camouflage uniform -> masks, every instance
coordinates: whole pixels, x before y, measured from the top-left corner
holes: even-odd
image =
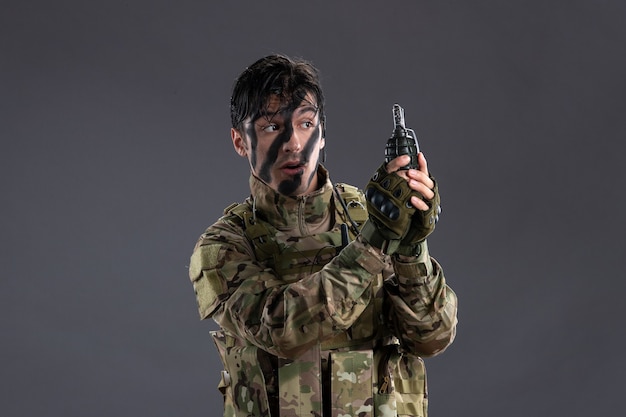
[[[191,257],[190,272],[202,320],[212,317],[223,329],[212,334],[225,367],[219,387],[224,395],[226,416],[427,416],[426,375],[421,357],[441,353],[455,337],[457,301],[455,293],[446,285],[441,266],[429,256],[426,242],[421,243],[421,252],[414,258],[401,260],[382,254],[357,236],[352,235],[350,244],[342,245],[341,224],[345,222],[345,212],[338,203],[326,170],[321,165],[318,173],[322,187],[310,195],[298,197],[280,195],[255,177],[250,178],[251,196],[242,204],[233,206],[201,236]],[[351,205],[359,205],[356,188],[340,184]],[[366,213],[362,210],[358,223],[365,221]]]

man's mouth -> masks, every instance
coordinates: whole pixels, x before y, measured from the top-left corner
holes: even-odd
[[[303,162],[299,161],[292,161],[284,163],[280,167],[280,171],[287,175],[296,175],[301,174],[303,173],[305,164]]]

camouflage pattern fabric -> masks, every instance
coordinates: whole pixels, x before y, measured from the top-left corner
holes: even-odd
[[[278,415],[289,417],[312,416],[322,416],[322,384],[320,360],[320,352],[319,345],[309,350],[299,357],[294,359],[279,359],[278,375],[279,383],[278,393],[279,409]]]
[[[373,382],[373,350],[367,350],[339,351],[330,353],[330,390],[332,394],[330,399],[332,416],[356,416],[369,417],[374,415]]]
[[[224,395],[225,416],[367,416],[426,415],[427,401],[425,370],[421,357],[441,353],[455,337],[457,301],[455,294],[446,284],[442,269],[430,255],[424,240],[417,257],[392,257],[384,255],[357,236],[345,247],[341,246],[340,225],[345,220],[324,167],[320,167],[319,174],[324,186],[312,195],[294,198],[279,195],[253,176],[250,182],[252,195],[245,203],[233,206],[201,236],[191,257],[189,275],[195,290],[201,319],[212,318],[222,327],[213,336],[224,366],[220,388]],[[260,255],[259,247],[268,252]]]

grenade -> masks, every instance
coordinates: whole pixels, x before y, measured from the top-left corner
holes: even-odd
[[[388,163],[392,160],[401,155],[409,155],[411,159],[410,163],[399,169],[419,169],[419,165],[417,160],[417,156],[419,152],[419,146],[417,141],[417,137],[413,129],[406,128],[403,108],[397,104],[393,104],[394,129],[392,136],[387,140],[385,151],[385,163]]]

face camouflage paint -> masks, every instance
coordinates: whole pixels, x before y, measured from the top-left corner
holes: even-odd
[[[300,158],[298,161],[298,166],[306,166],[311,161],[312,153],[318,147],[319,141],[321,138],[319,124],[313,129],[313,131],[307,140],[301,153]],[[294,175],[291,179],[284,180],[279,184],[278,189],[279,192],[286,195],[293,195],[303,183],[303,177],[305,173],[304,169],[298,169],[299,172]],[[317,170],[310,170],[307,177],[304,178],[304,184],[306,185],[312,182]],[[315,162],[315,167],[317,167],[317,158]]]
[[[282,194],[294,196],[309,193],[317,188],[317,178],[316,174],[320,151],[324,146],[324,139],[321,134],[322,128],[319,118],[319,112],[314,100],[308,93],[297,105],[283,105],[276,96],[271,97],[264,111],[251,118],[244,124],[246,140],[248,147],[247,156],[253,173],[271,187]]]

